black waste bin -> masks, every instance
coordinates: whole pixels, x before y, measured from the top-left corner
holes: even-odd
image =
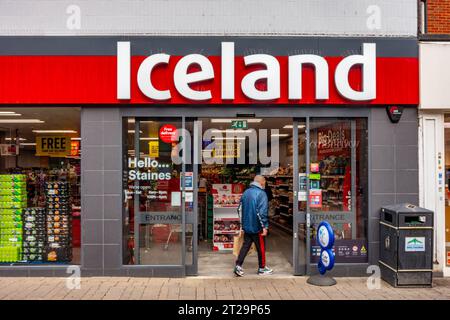
[[[379,263],[381,271],[381,278],[390,284],[395,287],[410,286],[432,286],[433,252],[433,212],[429,210],[410,204],[399,204],[397,205],[385,206],[381,209],[380,224],[380,258]]]

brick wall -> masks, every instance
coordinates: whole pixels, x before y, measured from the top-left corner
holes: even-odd
[[[427,32],[433,34],[450,34],[450,0],[427,0]]]

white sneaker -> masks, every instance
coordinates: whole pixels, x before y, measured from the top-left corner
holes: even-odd
[[[234,272],[236,276],[240,277],[244,276],[244,271],[242,267],[237,265],[236,265],[234,269]]]
[[[269,275],[273,274],[273,270],[267,266],[263,268],[259,268],[258,271],[258,275]]]

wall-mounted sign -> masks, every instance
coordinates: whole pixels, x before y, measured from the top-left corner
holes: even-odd
[[[193,191],[193,172],[185,172],[184,175],[184,179],[180,179],[182,180],[180,182],[184,180],[184,191]]]
[[[70,137],[65,135],[53,135],[49,136],[36,136],[36,156],[62,157],[71,156],[71,148],[72,146]]]
[[[310,190],[309,195],[310,208],[321,208],[322,206],[322,190],[320,189],[316,189],[314,190]]]
[[[19,154],[19,148],[17,148],[17,145],[13,144],[0,144],[0,155],[3,156],[15,156]]]
[[[166,65],[172,60],[170,54],[160,53],[149,56],[139,65],[137,77],[137,84],[142,94],[153,100],[160,101],[170,100],[173,96],[178,94],[189,100],[196,101],[205,101],[220,98],[212,95],[220,95],[221,100],[234,100],[236,96],[241,94],[250,99],[260,101],[269,101],[279,99],[281,94],[281,83],[280,62],[273,56],[266,54],[255,54],[244,56],[243,61],[246,67],[257,65],[263,66],[263,70],[258,69],[248,72],[240,79],[240,85],[236,85],[236,79],[235,46],[235,42],[221,42],[221,67],[220,92],[214,91],[207,87],[201,90],[193,85],[200,82],[215,81],[215,76],[213,64],[207,57],[201,54],[191,54],[181,57],[175,64],[171,75],[165,75],[173,79],[175,90],[159,89],[152,82],[155,66]],[[376,99],[377,62],[376,55],[376,43],[362,43],[361,54],[345,56],[329,73],[329,62],[321,56],[309,54],[288,56],[287,78],[289,78],[288,93],[288,99],[292,101],[301,101],[303,96],[302,73],[304,64],[311,64],[315,66],[316,79],[315,100],[328,100],[330,96],[330,84],[334,82],[334,86],[339,94],[346,99],[353,101],[370,101]],[[131,98],[130,76],[131,72],[131,43],[127,41],[117,42],[117,99],[122,100]],[[359,75],[359,90],[355,90],[348,80],[352,67],[357,65],[361,66],[361,71]],[[264,90],[257,87],[261,81],[265,81]],[[197,70],[190,73],[194,64]],[[237,93],[235,88],[241,88],[242,92]]]
[[[30,59],[29,55],[36,52],[34,39],[15,39],[21,50],[8,46],[8,39],[0,39],[1,47],[6,48],[0,58],[0,104],[78,104],[88,108],[101,104],[133,104],[162,103],[170,105],[181,105],[204,101],[209,104],[195,106],[207,109],[209,105],[254,104],[255,100],[271,104],[299,106],[305,104],[348,105],[349,101],[363,101],[362,106],[396,104],[417,106],[419,102],[419,60],[417,56],[417,43],[412,39],[390,39],[386,45],[386,39],[351,37],[346,39],[322,37],[302,39],[286,37],[276,37],[263,41],[257,37],[228,37],[222,42],[213,37],[195,37],[189,42],[183,36],[163,38],[149,36],[144,38],[130,36],[123,42],[107,37],[101,37],[92,45],[91,40],[80,37],[73,39],[47,39],[44,51]],[[76,52],[68,55],[61,41],[65,43],[76,42]],[[33,85],[24,90],[21,80],[25,78]]]
[[[317,139],[318,143],[317,148],[317,154],[319,161],[331,155],[334,156],[349,156],[351,149],[351,140],[350,127],[348,122],[343,122],[318,128],[317,133]]]
[[[386,108],[389,119],[393,123],[397,123],[400,121],[403,111],[403,107],[399,106],[389,106]]]
[[[149,141],[148,146],[149,144],[149,157],[151,158],[155,158],[159,157],[159,141],[155,140],[156,141]]]
[[[232,120],[231,124],[231,128],[234,129],[248,129],[248,124],[247,120]]]
[[[177,129],[174,125],[168,124],[166,124],[162,126],[161,127],[159,131],[159,136],[162,141],[166,143],[178,142],[178,133]]]

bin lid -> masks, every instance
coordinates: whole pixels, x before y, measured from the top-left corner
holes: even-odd
[[[433,211],[424,208],[408,203],[401,203],[403,204],[398,204],[392,205],[382,206],[382,210],[385,209],[383,210],[399,213],[429,213],[433,214]]]

